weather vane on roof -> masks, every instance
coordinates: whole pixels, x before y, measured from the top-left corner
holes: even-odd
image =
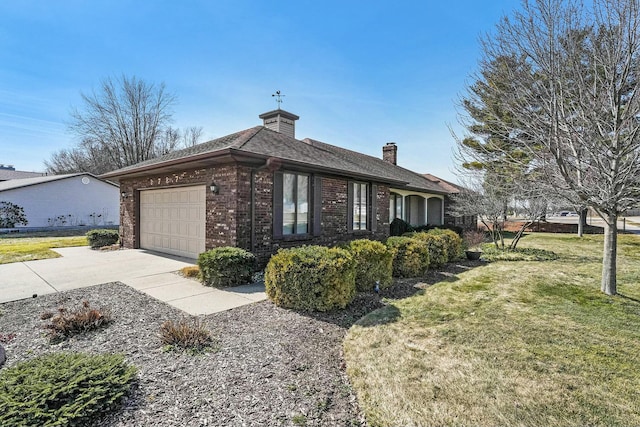
[[[275,94],[272,94],[272,97],[276,97],[277,98],[276,101],[278,104],[278,108],[279,110],[282,102],[283,102],[282,97],[286,96],[283,94],[281,94],[280,90],[277,90]]]

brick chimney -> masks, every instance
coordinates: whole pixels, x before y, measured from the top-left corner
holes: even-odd
[[[275,131],[286,135],[295,138],[295,121],[299,119],[299,116],[280,109],[270,111],[259,115],[259,119],[263,119],[263,125],[268,128]]]
[[[383,147],[383,160],[392,164],[395,165],[397,164],[397,146],[395,142],[388,142]]]

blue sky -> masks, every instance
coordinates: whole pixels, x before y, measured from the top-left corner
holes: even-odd
[[[258,115],[278,107],[271,96],[277,89],[286,95],[282,108],[300,116],[295,132],[299,139],[307,137],[380,157],[384,143],[392,141],[398,143],[398,163],[404,167],[454,180],[453,140],[448,125],[458,131],[456,103],[477,66],[480,35],[492,30],[500,17],[519,5],[516,0],[402,1],[247,1],[56,0],[0,2],[0,163],[13,164],[19,170],[44,170],[43,160],[59,149],[71,147],[76,141],[67,129],[70,109],[81,106],[80,93],[90,93],[104,77],[135,76],[151,83],[162,83],[179,98],[173,114],[175,127],[203,126],[205,139],[211,139],[261,124]]]

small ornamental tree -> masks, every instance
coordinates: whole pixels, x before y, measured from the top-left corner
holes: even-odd
[[[4,201],[0,201],[0,228],[13,228],[17,225],[27,225],[28,221],[24,212],[23,208],[17,205],[10,202]]]

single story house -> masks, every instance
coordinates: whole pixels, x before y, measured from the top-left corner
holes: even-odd
[[[18,179],[36,177],[47,175],[45,173],[37,172],[20,171],[16,170],[13,165],[8,165],[0,164],[0,182],[14,179]]]
[[[112,182],[108,182],[88,173],[75,173],[73,174],[42,176],[29,178],[13,179],[0,182],[0,201],[10,202],[23,208],[28,221],[27,227],[119,225],[119,208],[120,194],[119,187]]]
[[[444,224],[460,227],[465,230],[473,229],[477,229],[478,225],[478,219],[477,215],[470,215],[456,216],[451,213],[453,207],[456,201],[451,197],[460,193],[465,188],[428,173],[422,175],[433,182],[444,188],[448,193],[445,197],[444,201],[445,205],[444,218]]]
[[[221,246],[236,246],[253,252],[263,265],[277,249],[306,244],[332,245],[357,238],[384,239],[389,235],[389,225],[392,218],[400,217],[412,224],[443,224],[446,189],[421,175],[397,165],[397,147],[395,143],[385,144],[381,159],[311,139],[295,139],[295,125],[298,115],[279,109],[259,115],[264,124],[105,174],[101,178],[119,181],[122,194],[120,214],[120,230],[122,246],[129,248],[143,248],[191,258],[208,249]]]

